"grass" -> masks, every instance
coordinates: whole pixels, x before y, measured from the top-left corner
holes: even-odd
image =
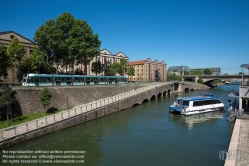
[[[8,122],[6,121],[0,122],[0,129],[1,129],[17,125],[23,123],[31,121],[37,119],[47,116],[60,112],[67,110],[68,109],[61,109],[59,110],[52,111],[45,113],[47,112],[37,112],[33,113],[20,116],[8,121]]]

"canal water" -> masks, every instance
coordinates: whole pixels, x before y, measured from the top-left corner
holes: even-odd
[[[48,151],[53,151],[78,150],[85,151],[84,158],[84,164],[78,165],[101,166],[139,166],[137,165],[149,166],[153,165],[158,166],[163,166],[167,165],[174,166],[182,165],[187,166],[192,166],[197,165],[208,166],[225,165],[222,159],[221,152],[228,149],[233,127],[233,123],[228,121],[226,117],[228,107],[217,112],[188,116],[179,115],[170,113],[167,107],[173,102],[176,97],[193,96],[200,95],[205,92],[209,92],[217,96],[228,106],[228,94],[238,89],[238,85],[225,85],[219,87],[207,90],[201,90],[190,92],[173,94],[169,96],[150,101],[123,111],[82,124],[69,128],[35,139],[4,149],[7,150],[28,150],[35,151],[39,150]],[[53,166],[56,164],[44,164]],[[65,165],[76,165],[74,164],[62,164]],[[38,165],[36,164],[28,164],[31,165]]]

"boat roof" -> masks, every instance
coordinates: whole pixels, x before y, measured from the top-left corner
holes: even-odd
[[[215,100],[219,99],[215,97],[203,96],[195,96],[193,97],[180,97],[175,99],[179,100],[192,101],[209,100],[212,100],[217,99]]]

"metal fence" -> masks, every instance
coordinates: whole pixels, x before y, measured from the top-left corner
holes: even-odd
[[[28,122],[6,128],[0,130],[0,141],[9,138],[37,129],[45,126],[51,124],[61,121],[80,114],[84,114],[90,111],[103,106],[107,106],[109,104],[125,99],[144,92],[162,85],[165,85],[163,84],[158,84],[154,85],[151,85],[134,90],[110,97],[93,102],[74,107],[72,109],[61,112],[51,115],[38,119]]]

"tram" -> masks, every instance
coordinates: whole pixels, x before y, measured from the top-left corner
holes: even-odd
[[[66,75],[46,74],[35,74],[29,73],[31,74],[24,75],[23,78],[22,82],[22,86],[57,86],[76,85],[96,85],[115,84],[123,84],[127,82],[127,78],[124,76],[98,76],[78,75]]]

